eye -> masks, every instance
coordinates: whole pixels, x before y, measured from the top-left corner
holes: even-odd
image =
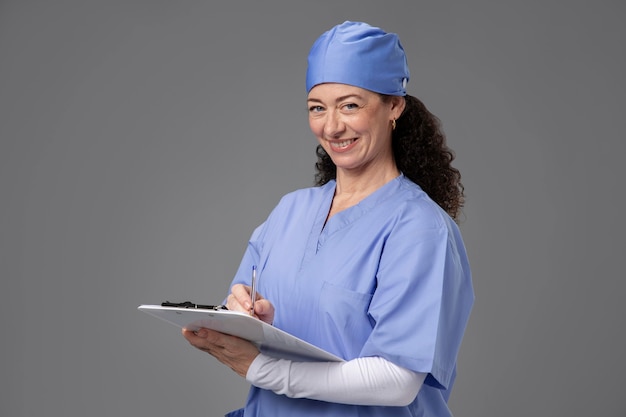
[[[317,113],[323,111],[323,107],[319,105],[313,105],[309,107],[309,112],[312,113]]]
[[[343,108],[346,110],[354,110],[358,108],[358,105],[354,103],[347,103],[343,105]]]

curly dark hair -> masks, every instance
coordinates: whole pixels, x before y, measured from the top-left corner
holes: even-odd
[[[405,95],[406,105],[402,114],[397,120],[397,125],[392,136],[392,148],[397,167],[408,178],[417,184],[457,222],[464,203],[464,188],[459,170],[450,165],[455,157],[454,152],[447,146],[445,136],[441,128],[440,120],[430,112],[420,100],[410,95]],[[317,156],[315,181],[316,185],[322,185],[336,178],[336,166],[322,147],[318,145],[316,151]],[[388,101],[391,97],[382,95],[383,101]]]

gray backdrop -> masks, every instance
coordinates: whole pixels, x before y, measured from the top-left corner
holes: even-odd
[[[307,51],[317,35],[343,20],[363,20],[401,35],[413,75],[408,89],[441,118],[468,195],[462,228],[472,263],[477,298],[459,359],[459,378],[450,404],[456,416],[626,416],[624,340],[624,176],[621,167],[624,152],[626,7],[619,1],[430,2],[412,1],[219,2],[215,1],[67,0],[57,1],[1,0],[0,5],[0,310],[2,329],[0,416],[218,416],[244,403],[248,384],[208,356],[191,348],[174,327],[135,310],[138,304],[190,299],[199,302],[219,302],[225,294],[250,234],[284,193],[313,184],[315,141],[308,129],[304,85]]]

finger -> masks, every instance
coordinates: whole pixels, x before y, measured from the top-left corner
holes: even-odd
[[[257,300],[255,303],[255,312],[259,315],[263,315],[268,313],[271,309],[271,304],[268,300],[262,299],[261,300]]]
[[[191,332],[188,339],[193,346],[200,350],[207,352],[222,362],[227,363],[235,357],[244,345],[248,350],[251,343],[235,336],[227,335],[213,330],[202,328],[194,332]]]
[[[250,365],[259,352],[258,348],[250,342],[235,336],[226,335],[219,332],[204,328],[200,328],[196,332],[185,328],[182,332],[185,337],[194,347],[211,355],[224,364],[228,366],[240,376],[245,377]]]
[[[189,341],[191,343],[196,340],[197,336],[196,331],[184,328],[182,329],[182,333],[185,339]]]
[[[227,344],[226,335],[216,331],[204,328],[193,331],[188,329],[183,329],[183,335],[191,345],[201,350],[211,353],[217,349],[221,348]]]
[[[226,306],[229,310],[233,311],[248,312],[249,310],[242,304],[239,301],[235,295],[231,293],[231,294],[228,295],[226,302]]]
[[[275,312],[274,307],[269,300],[262,299],[255,302],[255,313],[257,317],[268,324],[272,324],[274,319],[274,314]]]
[[[250,287],[242,284],[236,284],[232,287],[231,292],[233,304],[237,311],[249,311],[252,305],[252,301],[250,295]],[[231,302],[231,298],[229,295],[229,303]],[[230,304],[228,307],[230,308]]]

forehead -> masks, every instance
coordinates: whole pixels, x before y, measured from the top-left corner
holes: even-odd
[[[336,83],[323,83],[317,85],[310,90],[306,99],[316,101],[334,101],[349,97],[355,97],[367,100],[379,97],[379,94],[362,88],[346,84]]]

